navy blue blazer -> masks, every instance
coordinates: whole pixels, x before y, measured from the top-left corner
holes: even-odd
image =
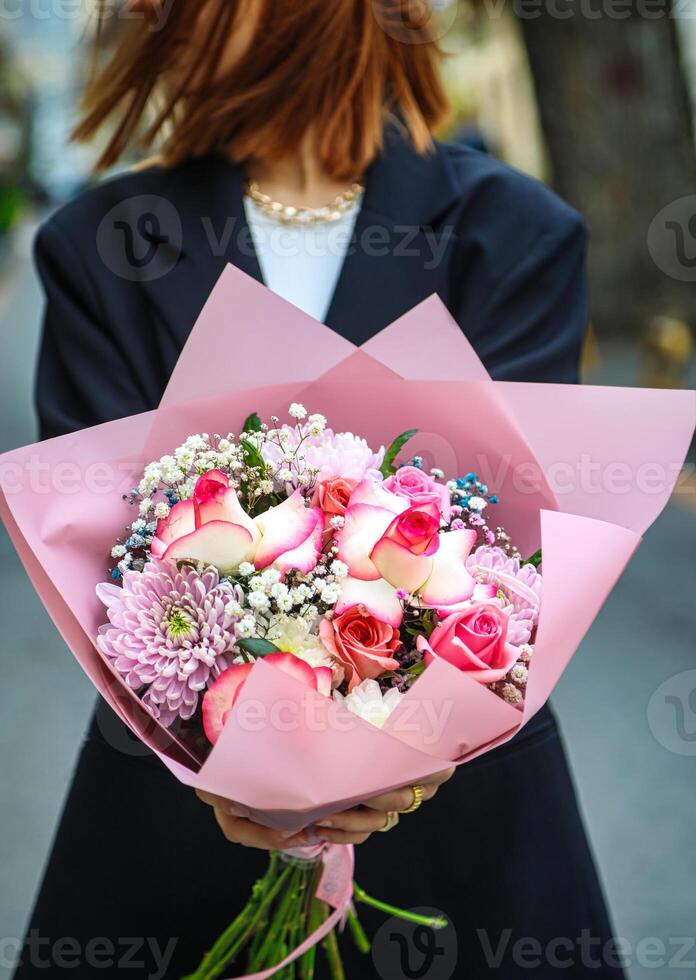
[[[359,345],[427,296],[438,292],[495,378],[574,383],[588,317],[584,267],[586,236],[582,219],[542,184],[473,149],[436,143],[433,153],[418,156],[404,137],[390,130],[384,151],[367,172],[365,197],[350,248],[326,319],[329,326]],[[35,256],[48,299],[36,391],[42,435],[47,437],[155,407],[192,326],[226,261],[263,281],[244,216],[242,169],[224,158],[212,155],[194,159],[172,169],[155,167],[109,179],[56,212],[39,230]]]

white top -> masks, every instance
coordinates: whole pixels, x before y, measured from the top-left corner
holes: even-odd
[[[359,209],[358,203],[335,222],[306,225],[284,224],[265,215],[246,194],[244,200],[245,212],[265,284],[268,288],[321,322],[325,322],[346,255]]]

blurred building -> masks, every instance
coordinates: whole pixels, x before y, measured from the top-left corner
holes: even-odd
[[[50,9],[24,2],[12,16],[6,11],[2,20],[4,46],[12,60],[13,70],[23,78],[28,92],[30,156],[26,162],[25,179],[51,201],[60,201],[69,196],[82,185],[89,170],[89,154],[83,149],[69,144],[69,136],[75,117],[82,77],[86,46],[82,43],[89,4],[67,4]]]

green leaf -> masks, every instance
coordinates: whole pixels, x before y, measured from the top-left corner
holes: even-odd
[[[537,568],[541,565],[542,559],[542,555],[541,548],[530,557],[523,564],[531,564]]]
[[[412,429],[406,431],[394,439],[387,450],[382,464],[380,470],[383,476],[388,477],[397,471],[394,463],[398,454],[403,447],[418,431],[417,429]]]
[[[407,668],[406,673],[412,676],[417,677],[421,675],[425,670],[426,666],[424,661],[420,661],[412,665],[411,667]]]
[[[261,420],[258,414],[255,412],[248,416],[243,425],[242,430],[243,433],[250,432],[259,432],[262,428]]]
[[[240,438],[240,444],[243,450],[246,464],[249,467],[259,468],[263,472],[265,472],[265,462],[259,450],[247,440]]]
[[[270,653],[281,652],[277,646],[269,641],[261,638],[245,638],[237,641],[237,645],[243,652],[255,657],[262,657]]]

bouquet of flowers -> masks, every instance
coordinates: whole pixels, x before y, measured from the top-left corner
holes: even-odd
[[[396,454],[416,432],[408,431],[375,452],[361,437],[327,428],[327,419],[294,402],[288,411],[295,424],[264,423],[253,413],[238,436],[190,435],[175,451],[148,465],[138,486],[128,497],[138,514],[112,549],[111,582],[98,585],[97,594],[108,609],[109,623],[101,628],[96,642],[102,654],[162,725],[175,732],[202,764],[218,737],[256,661],[260,659],[380,728],[431,661],[442,658],[516,707],[522,706],[541,599],[539,556],[525,564],[502,527],[490,528],[485,512],[498,500],[473,472],[445,483],[442,470],[425,471],[420,456],[397,468]],[[195,977],[218,977],[231,959],[248,947],[250,970],[272,968],[329,916],[313,885],[325,848],[321,843],[297,862],[298,849],[272,855],[268,873],[257,885],[251,903],[207,955]],[[299,963],[300,976],[311,977],[314,951],[311,947]],[[328,938],[334,974],[340,976],[334,937]],[[367,945],[352,909],[349,918],[362,947]],[[286,975],[296,976],[293,962]]]
[[[195,326],[159,408],[2,456],[0,513],[34,584],[68,644],[106,701],[182,783],[240,803],[254,821],[289,833],[315,826],[323,817],[471,759],[512,737],[542,706],[647,528],[669,498],[695,428],[695,393],[493,383],[457,326],[436,298],[422,304],[359,349],[228,266]],[[354,912],[355,901],[414,917],[368,896],[352,883],[353,853],[346,845],[325,846],[318,835],[315,846],[271,855],[268,872],[255,886],[248,904],[210,949],[193,978],[216,978],[242,953],[254,976],[312,977],[316,943],[323,941],[335,978],[342,975],[334,930],[346,920],[362,949],[369,946]],[[64,492],[64,479],[32,486],[38,456],[49,475],[70,465],[77,484]],[[234,323],[234,351],[229,351],[229,321]],[[290,404],[290,424],[279,421]],[[103,582],[110,551],[110,582]]]

